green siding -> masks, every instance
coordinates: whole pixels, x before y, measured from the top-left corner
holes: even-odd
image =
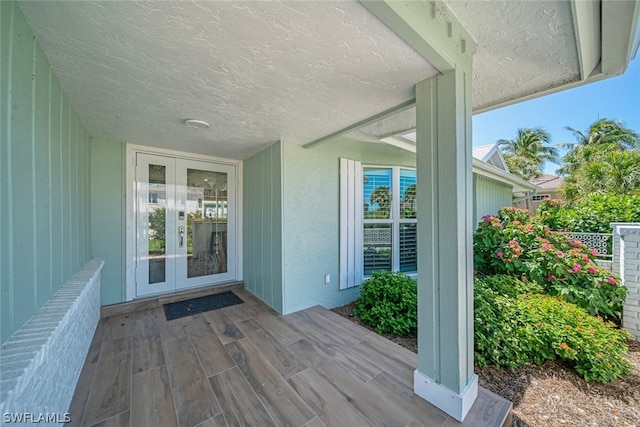
[[[88,203],[90,182],[88,159],[89,138],[53,73],[30,28],[16,3],[12,1],[1,1],[0,6],[0,121],[1,126],[0,163],[0,292],[0,340],[4,340],[32,316],[68,278],[90,258],[89,209]]]
[[[282,143],[276,143],[245,161],[243,168],[243,233],[244,237],[243,248],[243,277],[245,284],[245,288],[257,296],[277,311],[283,313],[282,235]]]
[[[339,291],[339,158],[343,157],[361,161],[366,164],[415,167],[415,154],[384,144],[375,144],[352,141],[347,139],[339,139],[308,149],[289,143],[283,143],[283,172],[284,190],[283,215],[284,293],[284,312],[289,313],[318,304],[329,308],[345,304],[356,299],[360,291],[359,287]],[[324,274],[330,274],[332,281],[328,284],[324,283]]]
[[[474,195],[474,215],[473,222],[474,230],[483,216],[488,215],[495,215],[501,207],[512,205],[512,187],[506,185],[500,182],[474,173],[473,179]]]
[[[90,144],[91,172],[91,216],[90,227],[92,239],[91,244],[91,252],[93,256],[105,259],[105,264],[101,274],[101,304],[106,305],[124,302],[126,298],[125,255],[126,248],[125,233],[125,169],[126,147],[124,143],[106,140],[92,139]]]

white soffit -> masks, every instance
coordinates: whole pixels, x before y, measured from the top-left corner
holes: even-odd
[[[450,9],[473,36],[477,43],[477,50],[473,60],[473,97],[474,111],[484,110],[497,104],[501,104],[581,80],[579,60],[570,1],[494,1],[482,0],[460,1],[446,1]]]
[[[53,69],[91,136],[225,157],[244,159],[280,139],[302,144],[321,137],[414,98],[414,84],[435,74],[436,70],[356,1],[244,2],[240,1],[160,2],[72,2],[60,1],[38,2],[20,1],[20,5]],[[189,129],[184,126],[184,119],[201,119],[211,124],[208,130]]]

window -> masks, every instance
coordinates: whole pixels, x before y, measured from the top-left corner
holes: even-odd
[[[417,271],[417,255],[416,170],[397,167],[364,167],[362,180],[363,186],[363,225],[363,274],[368,275],[375,271],[399,271],[410,273]]]
[[[361,284],[363,277],[382,270],[412,273],[417,272],[417,218],[416,195],[416,170],[400,167],[380,167],[368,166],[363,168],[359,161],[342,158],[340,162],[340,289],[347,289]]]
[[[538,194],[540,195],[536,195],[532,196],[532,201],[539,201],[546,200],[550,199],[550,194]]]

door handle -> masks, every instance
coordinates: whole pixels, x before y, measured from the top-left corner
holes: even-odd
[[[181,249],[184,245],[184,238],[185,228],[184,226],[180,226],[178,227],[179,239],[179,246]]]

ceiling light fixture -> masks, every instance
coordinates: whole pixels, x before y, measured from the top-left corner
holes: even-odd
[[[184,123],[186,126],[197,129],[207,129],[210,127],[209,123],[208,123],[204,121],[192,119],[186,119]]]

